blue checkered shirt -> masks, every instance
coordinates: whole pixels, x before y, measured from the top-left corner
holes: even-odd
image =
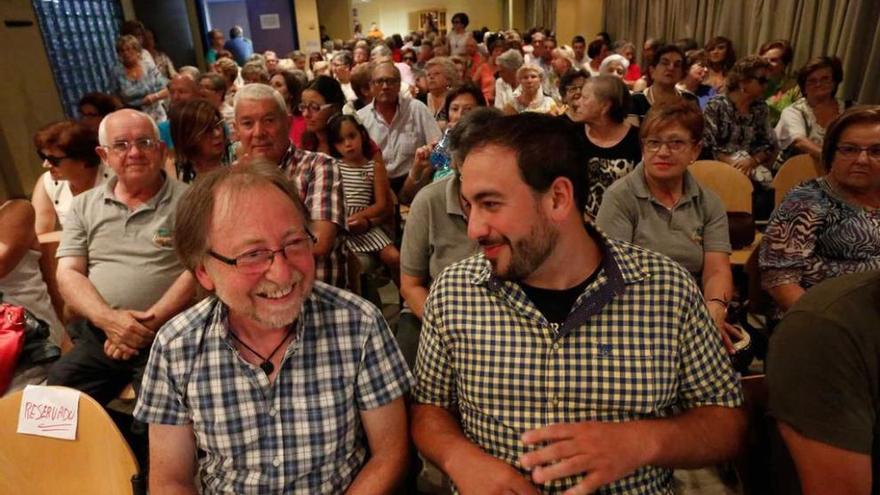
[[[551,424],[585,421],[619,422],[671,416],[686,409],[704,406],[736,407],[742,403],[741,390],[722,345],[721,339],[705,308],[701,294],[689,274],[671,259],[631,244],[610,240],[591,227],[590,231],[604,252],[597,277],[580,295],[565,322],[558,326],[550,324],[517,284],[496,279],[484,255],[479,254],[448,267],[436,280],[428,297],[415,370],[417,381],[413,396],[416,402],[443,407],[459,414],[464,434],[488,453],[527,473],[517,459],[528,451],[519,438],[524,432]],[[600,490],[603,494],[672,494],[672,471],[647,465]],[[544,494],[561,493],[583,478],[571,477],[543,485]]]
[[[373,305],[349,293],[317,281],[298,318],[298,337],[288,346],[278,375],[272,384],[258,367],[243,360],[233,346],[228,333],[227,307],[212,295],[164,325],[154,341],[134,416],[142,422],[179,425],[192,424],[198,448],[207,453],[198,466],[203,493],[282,493],[337,494],[345,491],[367,459],[367,443],[358,412],[382,406],[407,393],[413,379],[381,314]]]

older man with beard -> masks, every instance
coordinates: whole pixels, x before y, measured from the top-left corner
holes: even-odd
[[[134,416],[150,424],[151,462],[150,490],[157,493],[197,493],[196,478],[201,482],[200,493],[391,493],[406,471],[408,453],[407,420],[403,397],[412,380],[380,310],[353,294],[315,280],[314,239],[300,195],[275,164],[259,160],[249,166],[222,169],[202,177],[184,198],[177,213],[175,248],[183,263],[212,295],[171,321],[158,333]]]
[[[413,396],[413,438],[422,454],[449,475],[460,493],[587,494],[604,487],[610,493],[672,493],[672,468],[708,465],[731,458],[738,449],[745,426],[740,388],[698,289],[688,272],[667,258],[627,243],[612,241],[582,219],[588,181],[575,137],[561,120],[533,113],[487,120],[482,130],[472,131],[457,150],[465,157],[460,172],[463,207],[468,219],[468,236],[479,242],[483,252],[450,266],[434,281],[426,305],[416,367],[417,384]]]

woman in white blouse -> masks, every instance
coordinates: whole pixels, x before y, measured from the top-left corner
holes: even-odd
[[[779,165],[791,156],[799,154],[809,154],[818,160],[820,155],[827,125],[840,115],[844,109],[844,102],[835,98],[836,91],[844,76],[840,60],[835,57],[821,56],[811,60],[797,72],[797,82],[804,97],[784,109],[775,130],[779,146],[781,150]]]

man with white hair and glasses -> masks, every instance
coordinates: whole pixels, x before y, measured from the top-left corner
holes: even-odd
[[[159,139],[156,124],[147,114],[130,109],[123,109],[108,115],[99,126],[99,156],[117,174],[103,186],[94,188],[76,197],[65,220],[61,242],[57,251],[58,261],[57,280],[65,302],[77,317],[70,327],[75,346],[57,362],[49,372],[49,385],[64,385],[81,390],[103,404],[109,403],[131,381],[137,394],[155,333],[166,321],[191,304],[194,296],[194,280],[175,255],[172,244],[176,205],[186,189],[185,184],[169,179],[161,168],[165,148]]]

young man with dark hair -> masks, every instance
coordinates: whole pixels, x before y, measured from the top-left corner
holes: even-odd
[[[576,139],[562,120],[542,115],[521,114],[492,120],[462,143],[461,196],[468,222],[468,237],[478,242],[483,252],[450,266],[434,281],[426,304],[416,367],[417,383],[412,414],[414,440],[421,453],[447,473],[461,493],[563,493],[591,493],[603,486],[611,492],[666,493],[672,492],[672,468],[708,465],[731,458],[738,450],[745,427],[740,388],[696,284],[685,270],[669,259],[629,244],[613,241],[582,220],[588,180]]]

